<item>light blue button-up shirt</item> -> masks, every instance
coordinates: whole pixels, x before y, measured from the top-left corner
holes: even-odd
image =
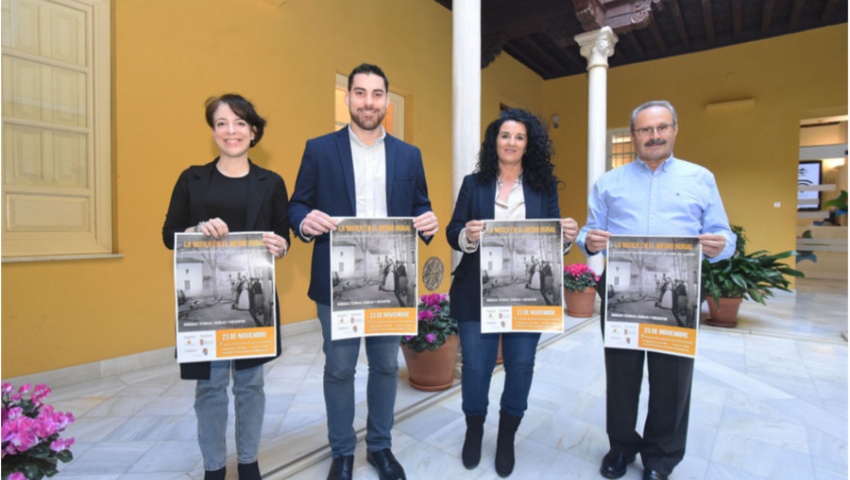
[[[737,238],[730,228],[727,216],[713,174],[704,167],[671,156],[654,171],[640,159],[606,173],[595,182],[588,200],[588,215],[586,225],[582,227],[576,241],[583,251],[587,252],[585,243],[588,231],[596,229],[606,231],[616,235],[696,236],[702,234],[721,234],[727,239],[723,252],[709,260],[713,263],[729,257],[734,253]]]

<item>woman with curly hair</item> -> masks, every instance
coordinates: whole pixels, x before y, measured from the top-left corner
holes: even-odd
[[[553,173],[553,150],[547,129],[538,117],[522,109],[509,109],[487,127],[475,173],[464,178],[447,232],[447,237],[452,248],[463,253],[450,289],[451,315],[458,320],[463,361],[462,370],[462,408],[466,417],[467,428],[462,453],[463,465],[470,470],[479,464],[481,454],[483,428],[488,406],[488,392],[498,350],[500,333],[481,334],[480,301],[481,291],[479,242],[487,220],[559,219],[560,215],[557,188],[561,182]],[[511,333],[501,334],[505,379],[500,405],[500,414],[495,463],[496,472],[502,477],[510,475],[514,467],[514,437],[527,405],[540,333]],[[562,218],[561,223],[566,253],[578,233],[578,224],[573,218]]]

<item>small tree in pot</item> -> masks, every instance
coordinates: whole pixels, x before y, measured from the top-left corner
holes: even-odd
[[[734,327],[737,323],[737,315],[740,304],[744,299],[752,300],[765,305],[765,299],[773,295],[772,289],[789,291],[790,280],[785,276],[804,277],[803,273],[779,261],[793,256],[796,252],[792,250],[770,255],[766,250],[757,251],[749,254],[745,253],[746,239],[743,227],[733,225],[732,230],[737,236],[736,251],[730,258],[713,263],[704,258],[702,268],[702,282],[708,296],[710,319],[705,322],[710,325],[726,327]]]

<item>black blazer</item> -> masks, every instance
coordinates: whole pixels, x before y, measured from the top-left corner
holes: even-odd
[[[353,161],[348,127],[335,132],[307,141],[291,201],[289,212],[290,223],[295,234],[304,241],[311,241],[300,232],[301,223],[310,211],[318,209],[333,217],[356,217],[356,198]],[[391,217],[415,217],[432,210],[429,198],[421,154],[418,148],[387,134],[385,138],[387,215]],[[330,246],[328,233],[316,237],[313,252],[310,285],[308,291],[308,297],[319,303],[330,304]],[[422,237],[427,245],[432,237]]]
[[[289,225],[287,216],[288,198],[286,186],[281,176],[274,172],[257,166],[249,161],[250,169],[248,175],[248,203],[246,211],[246,223],[250,231],[272,231],[290,242]],[[165,221],[162,230],[163,242],[168,249],[174,249],[174,234],[185,231],[189,227],[210,218],[206,211],[205,198],[218,158],[204,166],[192,166],[182,172],[174,188]],[[210,379],[210,362],[180,363],[181,379]],[[235,369],[245,369],[263,364],[273,359],[272,357],[236,360]],[[280,314],[279,303],[275,291],[276,322],[280,334]],[[281,354],[281,339],[279,334],[277,338],[277,354],[275,358]]]
[[[481,183],[480,173],[474,173],[464,178],[455,206],[452,218],[446,230],[447,240],[453,249],[461,251],[458,238],[466,223],[471,220],[481,220],[494,219],[495,215],[496,181]],[[480,248],[472,253],[464,253],[459,264],[454,271],[450,291],[450,306],[452,317],[458,321],[480,321],[481,305]],[[557,191],[554,187],[545,192],[535,191],[524,181],[522,185],[527,219],[560,219],[560,213]]]

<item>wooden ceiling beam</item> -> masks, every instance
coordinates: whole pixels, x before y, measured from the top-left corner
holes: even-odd
[[[743,24],[742,20],[743,10],[742,0],[732,0],[732,12],[733,30],[734,38],[737,39],[741,38]]]
[[[789,24],[791,30],[796,30],[798,26],[801,14],[802,14],[803,8],[805,1],[803,0],[795,0],[792,7]]]
[[[715,32],[713,19],[712,6],[711,0],[702,0],[701,3],[703,14],[704,25],[705,27],[707,39],[709,45],[714,45],[715,41]]]
[[[505,45],[504,51],[510,54],[514,49],[523,59],[523,63],[542,77],[547,78],[547,73],[551,73],[551,66],[544,62],[541,63],[541,59],[538,57],[529,55],[529,50],[528,41],[525,39],[514,39],[511,43]]]
[[[670,6],[676,28],[679,34],[681,40],[688,50],[691,48],[689,38],[687,32],[679,6],[677,0],[668,0],[668,5]]]
[[[772,17],[774,4],[774,0],[765,0],[762,13],[763,17],[762,16],[761,34],[767,34],[770,28]]]
[[[826,23],[831,17],[834,9],[840,1],[838,0],[828,0],[821,14],[819,21],[822,24]]]
[[[633,48],[640,58],[646,58],[646,54],[635,35],[631,32],[626,32],[621,36],[624,36],[631,47]]]
[[[649,26],[649,30],[656,44],[661,52],[666,55],[667,53],[667,47],[659,30],[655,21],[652,21]]]

